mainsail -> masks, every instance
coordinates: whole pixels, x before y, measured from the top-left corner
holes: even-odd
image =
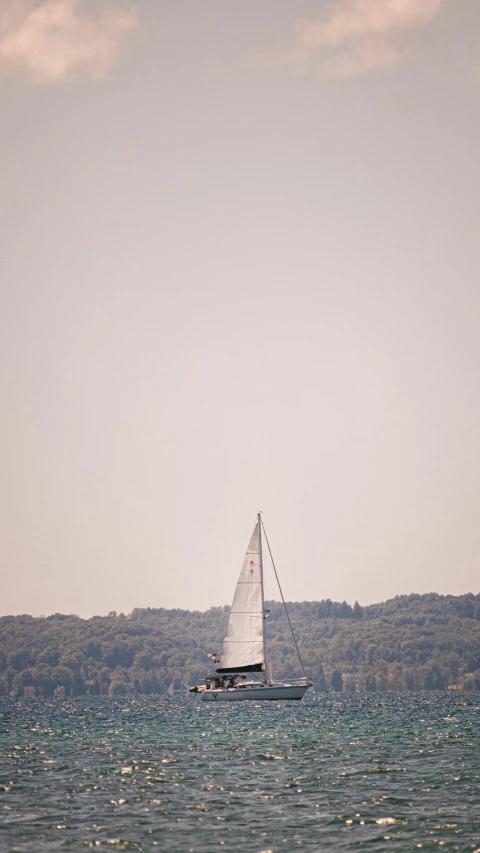
[[[264,616],[262,583],[263,575],[259,526],[258,521],[254,529],[242,567],[228,621],[227,630],[218,666],[216,672],[232,672],[263,671],[265,662],[264,637]]]

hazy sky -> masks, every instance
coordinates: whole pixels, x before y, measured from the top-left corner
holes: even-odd
[[[480,394],[479,379],[480,3],[476,0],[241,0],[130,0],[0,0],[0,383],[1,395],[0,516],[1,613],[104,613],[139,606],[201,608],[230,603],[257,509],[262,510],[287,599],[373,602],[409,592],[461,593],[480,590]]]

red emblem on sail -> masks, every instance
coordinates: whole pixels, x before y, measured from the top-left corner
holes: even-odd
[[[250,573],[254,573],[254,568],[253,570],[254,562],[252,559],[250,562],[251,569],[250,567]]]

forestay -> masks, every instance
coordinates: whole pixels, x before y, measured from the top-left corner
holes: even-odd
[[[241,571],[228,621],[227,631],[224,641],[217,672],[234,672],[263,671],[265,659],[264,644],[264,625],[261,554],[258,522],[254,529]]]

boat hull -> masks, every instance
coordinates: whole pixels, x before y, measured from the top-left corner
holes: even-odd
[[[297,700],[301,700],[311,684],[285,685],[273,685],[240,687],[225,689],[213,689],[207,690],[201,693],[201,700],[213,702],[222,701],[234,701]]]

